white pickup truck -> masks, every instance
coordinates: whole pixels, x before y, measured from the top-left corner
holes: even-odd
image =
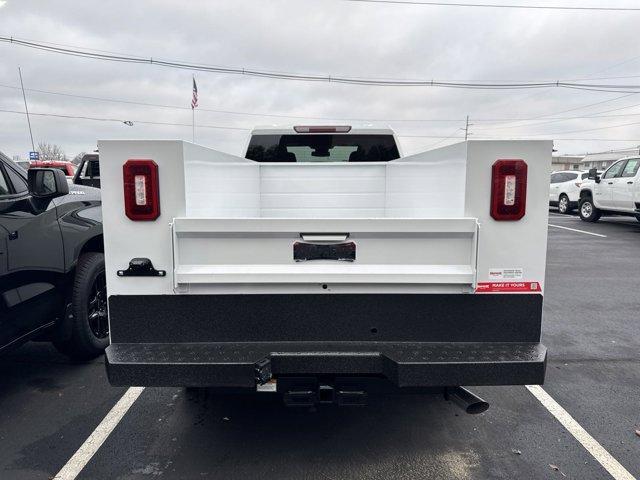
[[[596,222],[604,215],[614,215],[633,216],[640,222],[640,157],[626,157],[612,164],[602,175],[598,174],[596,169],[590,169],[589,174],[589,181],[581,184],[579,206],[579,215],[582,220],[588,222]]]
[[[549,167],[553,143],[546,141],[469,141],[410,156],[402,156],[392,130],[341,126],[299,126],[291,128],[266,128],[253,130],[244,159],[183,141],[100,141],[106,271],[111,342],[106,357],[109,380],[115,385],[212,387],[222,391],[278,391],[288,405],[311,405],[317,403],[362,404],[371,391],[444,392],[471,412],[482,411],[487,406],[460,385],[541,384],[545,376],[546,348],[540,343],[547,235]]]

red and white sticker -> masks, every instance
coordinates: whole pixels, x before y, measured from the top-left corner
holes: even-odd
[[[516,293],[526,293],[541,292],[540,282],[478,282],[475,292],[478,293],[488,293],[503,292]]]

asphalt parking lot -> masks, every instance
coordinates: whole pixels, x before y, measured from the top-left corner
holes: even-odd
[[[640,371],[640,343],[638,283],[640,276],[640,224],[633,219],[603,219],[594,225],[582,222],[576,217],[550,213],[543,339],[550,352],[545,390],[621,467],[614,478],[597,460],[526,387],[497,387],[473,389],[493,405],[486,413],[472,417],[434,396],[374,397],[367,408],[321,408],[311,411],[286,409],[279,400],[266,396],[258,398],[201,396],[178,388],[146,388],[76,478],[87,479],[314,478],[548,479],[557,478],[595,479],[640,477]],[[0,359],[0,479],[51,479],[65,466],[126,391],[108,385],[102,360],[73,365],[46,343],[30,343]]]

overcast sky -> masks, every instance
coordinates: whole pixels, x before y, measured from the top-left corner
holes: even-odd
[[[0,35],[91,49],[205,64],[311,74],[416,79],[487,81],[581,79],[630,76],[593,81],[640,85],[640,12],[581,12],[448,7],[359,3],[338,0],[132,1],[60,1],[0,0]],[[343,118],[376,119],[398,131],[405,151],[410,153],[460,140],[431,138],[462,135],[466,115],[471,116],[471,137],[554,138],[559,153],[577,153],[640,145],[640,94],[577,91],[555,88],[525,91],[483,91],[419,87],[380,87],[292,81],[196,72],[200,106],[196,111],[196,142],[234,154],[241,154],[249,131],[217,129],[211,126],[247,128],[268,124],[359,124]],[[69,156],[94,149],[98,138],[179,138],[191,140],[191,72],[157,66],[116,63],[71,57],[0,43],[0,109],[24,111],[17,66],[22,67],[25,88],[76,95],[177,106],[183,109],[142,106],[26,91],[30,112],[48,113],[134,121],[133,127],[117,122],[31,116],[34,140],[60,144]],[[31,148],[25,115],[0,112],[0,151],[24,157]],[[490,3],[586,6],[639,6],[637,0],[494,0]],[[328,119],[298,119],[213,112],[207,110],[319,117]],[[549,121],[549,118],[604,115],[608,116]],[[150,125],[144,122],[186,123],[186,126]],[[533,118],[527,121],[506,122],[511,118]]]

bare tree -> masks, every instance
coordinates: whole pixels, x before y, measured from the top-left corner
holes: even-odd
[[[39,161],[67,161],[66,155],[60,146],[54,144],[50,144],[45,142],[40,142],[38,145],[37,150],[39,154]]]

